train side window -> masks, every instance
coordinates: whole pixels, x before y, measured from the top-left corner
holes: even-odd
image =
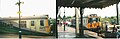
[[[26,21],[20,21],[20,24],[21,28],[26,28]]]
[[[49,19],[48,22],[49,26],[51,23]]]
[[[85,24],[85,20],[84,18],[84,22]]]
[[[35,22],[34,24],[34,21],[31,21],[31,26],[34,26]]]
[[[40,26],[44,26],[44,20],[40,20]]]

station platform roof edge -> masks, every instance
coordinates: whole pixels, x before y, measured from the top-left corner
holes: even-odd
[[[112,5],[117,4],[120,2],[120,0],[57,0],[57,6],[64,7],[77,7],[90,8],[103,8],[108,7]]]

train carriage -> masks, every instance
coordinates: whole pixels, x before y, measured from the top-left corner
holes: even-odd
[[[48,17],[49,19],[48,15],[44,15],[42,16],[21,16],[20,23],[20,25],[21,29],[25,29],[34,31],[39,32],[50,33],[50,27]],[[12,24],[12,26],[19,27],[19,21],[18,17],[4,17],[0,19],[0,21],[1,21],[8,24]]]

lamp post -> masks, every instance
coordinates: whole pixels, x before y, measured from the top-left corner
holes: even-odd
[[[20,15],[21,13],[20,8],[20,4],[22,3],[23,5],[24,2],[20,2],[21,1],[19,0],[20,1],[18,2],[15,4],[19,6],[19,11],[17,12],[19,15],[19,39],[23,38],[22,37],[21,34],[22,30],[21,32],[20,21]]]
[[[64,9],[64,13],[63,20],[65,23],[65,6]],[[64,32],[65,30],[65,26],[66,22],[64,25]]]

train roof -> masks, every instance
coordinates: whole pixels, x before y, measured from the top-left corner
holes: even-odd
[[[22,16],[20,17],[22,21],[23,20],[34,19],[48,19],[49,18],[48,15],[37,16],[33,15],[35,16]],[[0,20],[19,20],[19,17],[1,17]]]

